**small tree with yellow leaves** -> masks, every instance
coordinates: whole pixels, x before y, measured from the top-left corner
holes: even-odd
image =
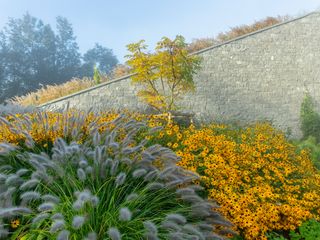
[[[193,75],[200,69],[200,57],[195,55],[189,55],[186,46],[185,39],[181,36],[177,36],[174,40],[164,37],[156,44],[155,53],[151,53],[147,52],[147,46],[144,40],[142,40],[137,43],[126,45],[131,54],[126,57],[130,59],[126,62],[131,68],[131,73],[136,73],[131,78],[134,83],[142,84],[143,90],[138,91],[138,96],[145,102],[154,109],[160,112],[170,112],[178,109],[177,102],[181,98],[184,93],[191,91],[195,89],[193,78]]]

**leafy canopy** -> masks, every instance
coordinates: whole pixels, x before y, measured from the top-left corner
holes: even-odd
[[[157,43],[154,54],[147,52],[147,46],[144,40],[127,45],[127,47],[131,54],[126,56],[129,60],[126,62],[131,68],[131,73],[136,73],[131,78],[134,83],[142,84],[143,89],[138,92],[138,96],[145,102],[154,109],[161,112],[169,112],[178,108],[177,101],[181,98],[182,94],[195,89],[193,78],[194,75],[200,67],[200,57],[195,55],[188,55],[187,46],[184,37],[178,35],[174,40],[164,37]]]

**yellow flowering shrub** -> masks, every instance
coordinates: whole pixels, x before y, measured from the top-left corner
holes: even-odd
[[[266,231],[277,230],[287,231],[295,229],[305,220],[313,217],[319,220],[320,208],[320,176],[310,160],[307,151],[296,152],[295,147],[289,143],[281,132],[277,131],[267,124],[259,124],[241,130],[228,130],[224,125],[217,125],[200,129],[190,128],[180,133],[184,136],[177,151],[181,158],[179,165],[199,173],[202,181],[208,191],[209,198],[215,199],[221,207],[220,211],[235,224],[237,230],[247,239],[266,239],[265,235]]]

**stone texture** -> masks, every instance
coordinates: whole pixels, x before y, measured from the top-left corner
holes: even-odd
[[[233,121],[244,123],[267,120],[272,122],[274,126],[278,127],[285,131],[290,129],[293,137],[298,137],[302,134],[299,129],[300,106],[306,92],[310,93],[318,104],[320,100],[320,16],[320,12],[315,12],[300,18],[262,30],[198,52],[203,59],[201,71],[195,76],[196,92],[191,94],[187,94],[180,103],[183,108],[194,113],[199,120],[208,122],[213,120],[224,121]],[[106,84],[62,98],[57,101],[52,101],[41,106],[48,109],[65,106],[68,102],[71,107],[75,107],[86,110],[92,107],[96,110],[122,109],[140,110],[144,111],[148,108],[139,101],[135,94],[138,88],[130,83],[130,77],[125,77]]]

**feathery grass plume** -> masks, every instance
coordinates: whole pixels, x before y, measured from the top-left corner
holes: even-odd
[[[7,179],[7,175],[5,174],[0,174],[0,183],[3,184],[4,184],[6,179]]]
[[[196,228],[190,224],[187,224],[182,227],[184,228],[182,228],[184,233],[186,233],[198,236],[200,240],[205,240],[204,235]]]
[[[51,226],[50,231],[51,233],[55,233],[60,230],[63,230],[65,226],[65,224],[64,220],[59,219],[54,221],[53,222]]]
[[[56,220],[60,219],[60,220],[64,219],[64,218],[63,214],[58,212],[58,213],[53,214],[51,217],[52,220]]]
[[[101,147],[97,146],[96,147],[94,153],[94,157],[95,163],[101,164],[102,158],[102,151]]]
[[[16,174],[17,176],[21,177],[30,172],[30,170],[26,169],[21,169],[17,171]]]
[[[20,198],[25,201],[30,201],[40,199],[41,195],[39,192],[33,191],[27,191],[29,192],[25,192],[20,195]]]
[[[209,231],[213,231],[214,230],[214,226],[210,224],[204,223],[199,223],[198,225],[199,229],[201,229]]]
[[[147,231],[148,232],[153,233],[151,234],[157,235],[158,231],[157,227],[153,222],[149,221],[144,221],[143,223],[144,227]]]
[[[99,203],[99,198],[96,196],[92,196],[90,199],[90,201],[93,207],[94,205],[94,207],[97,206]]]
[[[181,226],[180,226],[176,223],[172,221],[166,220],[163,223],[162,221],[161,227],[167,230],[172,231],[180,232],[181,230]]]
[[[93,145],[96,146],[100,145],[101,137],[98,131],[94,131],[96,132],[93,134]]]
[[[48,211],[52,211],[56,206],[56,204],[52,202],[45,202],[38,206],[38,210],[41,212]]]
[[[84,168],[88,166],[88,162],[84,160],[81,160],[79,163],[79,167]]]
[[[94,232],[90,232],[86,238],[84,239],[87,240],[97,240],[97,234]]]
[[[13,196],[16,191],[17,188],[16,187],[12,187],[6,188],[5,186],[1,186],[3,187],[2,191],[4,192],[2,194],[1,192],[1,197],[3,201],[1,202],[0,202],[3,208],[4,207],[12,207],[13,205],[14,196]]]
[[[6,165],[3,165],[0,167],[0,171],[4,173],[7,171],[13,170],[13,167],[9,165],[4,164]]]
[[[81,192],[79,192],[78,196],[78,200],[86,202],[87,201],[89,201],[92,195],[90,190],[86,189],[85,189]]]
[[[176,222],[178,224],[184,224],[188,221],[186,219],[183,215],[175,213],[173,214],[169,214],[166,216],[166,220]]]
[[[93,168],[90,166],[89,166],[85,168],[85,172],[88,174],[92,174],[93,172]]]
[[[51,184],[53,181],[53,177],[50,175],[49,175],[45,172],[37,170],[37,171],[32,173],[31,177],[34,179],[38,179],[43,181],[44,182],[48,184]]]
[[[45,172],[46,170],[45,166],[44,166],[36,160],[34,159],[30,159],[29,162],[35,169],[40,171]]]
[[[131,159],[127,157],[122,157],[124,158],[120,159],[120,162],[128,166],[131,166],[132,164],[132,160]]]
[[[109,227],[108,234],[111,239],[112,240],[121,240],[121,235],[118,229],[114,227],[111,227],[110,229]]]
[[[126,197],[126,201],[131,201],[135,200],[140,196],[136,193],[132,193],[130,194]]]
[[[82,216],[76,215],[78,216],[74,216],[72,222],[72,226],[74,229],[78,229],[82,227],[85,222],[85,220],[86,220],[84,216]]]
[[[49,202],[51,202],[57,204],[61,201],[60,200],[58,197],[51,194],[46,194],[41,197],[44,201]]]
[[[145,175],[147,172],[145,169],[136,169],[132,174],[133,178],[139,178]]]
[[[184,183],[184,181],[180,179],[176,180],[174,180],[167,183],[164,185],[168,188],[174,188],[178,186],[179,185]]]
[[[182,199],[187,202],[192,203],[194,204],[200,202],[198,201],[202,201],[202,198],[197,195],[193,194],[195,195],[182,195],[181,198]]]
[[[110,170],[111,177],[112,176],[114,176],[117,172],[119,164],[119,161],[118,160],[114,160],[112,163]]]
[[[158,182],[154,182],[150,183],[147,187],[147,189],[152,191],[153,190],[157,190],[162,189],[166,186],[162,183]]]
[[[176,193],[181,196],[184,195],[194,195],[195,193],[194,189],[193,189],[189,187],[185,188],[180,188],[176,190]]]
[[[28,214],[32,213],[32,210],[28,208],[24,207],[7,207],[9,208],[4,208],[0,209],[0,217],[11,217],[20,215],[24,214]]]
[[[191,206],[192,212],[192,216],[199,217],[205,217],[210,216],[210,209],[214,208],[218,208],[218,205],[214,204],[211,204],[207,202],[203,201],[196,203]]]
[[[116,187],[118,187],[124,184],[125,181],[127,176],[125,172],[120,172],[117,176],[115,181],[116,185]]]
[[[41,222],[46,219],[47,219],[51,216],[50,215],[49,213],[40,213],[36,215],[32,220],[32,224],[37,224]]]
[[[57,237],[57,240],[69,240],[70,232],[67,230],[63,230],[61,231],[60,231]]]
[[[116,142],[111,142],[109,145],[109,147],[113,149],[115,151],[119,149],[119,144]]]
[[[148,232],[147,231],[144,235],[144,239],[151,240],[159,240],[159,239],[155,234]]]
[[[86,180],[86,175],[85,171],[81,168],[78,168],[77,171],[77,175],[80,181],[82,181],[82,182]]]
[[[142,160],[146,160],[148,163],[150,161],[151,163],[154,159],[155,161],[155,157],[148,151],[146,150],[142,152]]]
[[[22,184],[19,188],[21,191],[25,191],[26,190],[35,188],[40,182],[38,179],[31,179],[27,181]]]
[[[73,203],[72,207],[73,205],[73,209],[78,211],[82,209],[85,203],[84,201],[77,200]]]
[[[168,239],[171,240],[184,240],[186,239],[184,234],[180,232],[170,232],[168,236]],[[192,237],[191,239],[193,239]],[[195,239],[197,239],[196,237]]]
[[[10,174],[7,178],[5,182],[6,186],[16,186],[21,184],[22,180],[18,175],[14,174]]]
[[[158,178],[159,172],[158,170],[154,170],[149,172],[145,175],[144,179],[147,181],[151,181],[157,178]]]
[[[124,207],[126,208],[121,208],[119,212],[119,220],[122,221],[130,221],[132,217],[132,212],[128,209],[130,208]]]

